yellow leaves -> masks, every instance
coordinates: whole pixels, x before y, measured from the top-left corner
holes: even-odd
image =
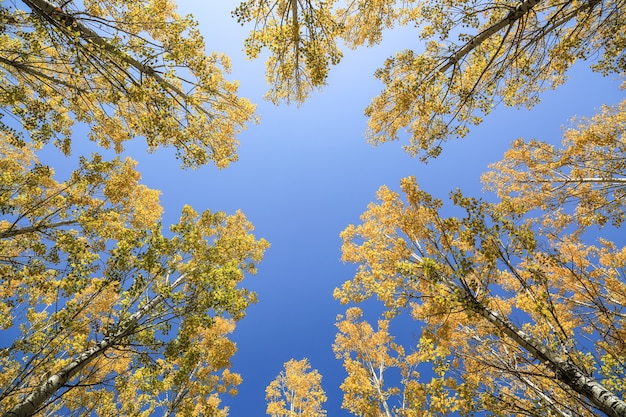
[[[126,206],[125,211],[132,216],[129,223],[134,227],[139,228],[148,228],[157,223],[161,216],[162,212],[162,208],[159,203],[159,198],[160,192],[156,190],[152,190],[143,185],[139,185],[140,174],[135,170],[137,163],[128,157],[121,165],[119,169],[108,179],[103,190],[105,197],[113,204],[118,204]]]
[[[624,32],[611,14],[598,4],[586,5],[570,2],[565,7],[533,1],[505,4],[490,4],[485,8],[458,2],[443,0],[415,6],[409,4],[401,14],[400,22],[422,26],[421,38],[429,40],[424,52],[418,55],[412,51],[401,51],[388,60],[376,75],[385,85],[383,92],[372,100],[365,113],[369,116],[369,140],[375,144],[399,139],[401,129],[406,129],[410,136],[405,148],[409,154],[425,160],[440,155],[442,143],[452,138],[465,136],[470,126],[478,124],[500,101],[509,106],[532,106],[537,103],[539,93],[547,87],[554,88],[564,81],[564,74],[577,58],[585,57],[598,50],[599,45],[611,45],[610,60],[614,60],[617,55],[616,40],[603,31],[612,26],[619,34]],[[356,29],[348,27],[345,32],[352,33],[364,28],[371,29],[374,37],[378,34],[372,23],[362,21]],[[393,19],[397,7],[380,13],[379,19]],[[548,36],[544,30],[549,25],[559,29],[557,36]],[[620,66],[615,61],[604,68]],[[374,9],[382,2],[370,2]],[[467,28],[475,29],[468,34]]]
[[[4,89],[15,91],[14,98],[7,103],[36,143],[41,144],[53,141],[67,154],[71,151],[71,125],[76,121],[90,125],[90,138],[105,147],[113,147],[118,154],[130,138],[144,135],[151,150],[165,145],[175,147],[184,166],[193,167],[211,162],[223,168],[236,159],[237,141],[235,137],[247,124],[254,121],[254,106],[247,100],[237,96],[237,83],[226,80],[224,74],[230,70],[226,57],[206,53],[204,42],[193,19],[176,15],[174,3],[168,0],[146,1],[139,2],[118,2],[102,4],[86,1],[84,14],[77,10],[69,14],[56,12],[49,8],[34,14],[22,14],[21,27],[32,27],[34,32],[10,29],[3,42],[5,46]],[[23,12],[12,6],[6,12],[16,16]],[[106,34],[97,31],[98,21],[108,28]]]
[[[326,411],[321,407],[327,398],[321,384],[322,377],[317,370],[311,368],[307,358],[298,361],[292,359],[284,364],[284,370],[266,387],[266,397],[267,403],[266,414],[275,417],[321,417],[326,415]]]
[[[270,53],[266,63],[266,78],[271,87],[265,98],[277,104],[281,101],[302,103],[311,91],[324,85],[331,65],[336,65],[343,56],[336,42],[342,28],[332,11],[334,1],[315,1],[302,3],[295,0],[276,0],[271,2],[263,0],[248,0],[241,3],[233,13],[241,24],[254,20],[255,26],[245,42],[245,53],[252,59],[258,57],[262,49],[267,48]]]
[[[582,231],[594,225],[603,226],[610,223],[618,227],[624,220],[624,211],[620,203],[625,185],[625,167],[623,153],[624,131],[626,127],[626,101],[614,107],[604,107],[601,112],[591,119],[579,121],[576,126],[567,130],[560,148],[535,140],[527,142],[520,139],[514,142],[502,161],[491,166],[491,171],[483,176],[483,181],[488,189],[495,190],[500,198],[509,199],[524,212],[537,208],[546,212],[542,219],[543,226],[557,233],[573,223]]]
[[[379,415],[392,391],[377,391],[377,371],[398,366],[407,377],[403,385],[407,397],[415,402],[399,415],[410,415],[427,403],[429,412],[437,413],[474,410],[481,405],[497,413],[511,413],[516,400],[526,409],[532,409],[537,400],[561,403],[576,394],[554,381],[560,377],[531,347],[533,343],[549,352],[555,362],[568,360],[583,372],[597,371],[603,348],[591,352],[581,339],[581,334],[590,334],[615,346],[611,354],[619,356],[624,352],[624,332],[619,324],[624,298],[623,267],[626,263],[626,250],[605,240],[599,248],[582,243],[580,234],[560,235],[551,230],[546,239],[538,232],[532,219],[525,221],[526,210],[510,200],[494,205],[466,197],[457,191],[450,196],[455,205],[466,212],[465,216],[445,218],[439,212],[443,204],[418,188],[413,177],[402,180],[403,197],[382,187],[377,202],[369,205],[360,225],[351,225],[342,233],[344,260],[360,264],[354,278],[335,291],[335,295],[342,303],[359,302],[375,297],[383,303],[385,317],[401,321],[403,309],[408,306],[422,333],[418,349],[405,356],[404,350],[394,345],[388,332],[391,321],[380,321],[378,332],[361,319],[362,311],[355,308],[347,310],[347,319],[340,317],[335,348],[343,359],[348,377],[342,386],[345,396],[344,407],[363,415]],[[415,366],[429,362],[435,377],[430,382],[416,381]],[[519,141],[514,149],[530,155],[534,150]],[[534,342],[521,341],[515,332],[520,321],[519,331]],[[577,412],[588,415],[588,407],[580,405]],[[540,146],[536,153],[556,154]],[[537,163],[537,171],[552,169]],[[493,403],[492,397],[507,400]]]
[[[339,331],[333,348],[338,358],[342,359],[347,375],[341,386],[344,396],[342,407],[356,415],[376,417],[383,415],[388,416],[403,416],[444,415],[463,409],[468,410],[472,407],[471,402],[456,393],[467,389],[466,383],[459,380],[450,374],[451,363],[449,357],[452,348],[424,329],[416,346],[408,348],[396,343],[389,332],[390,320],[379,320],[376,332],[366,321],[362,321],[362,311],[357,308],[351,308],[346,311],[345,318],[339,315],[337,326]],[[419,326],[409,332],[418,331]]]
[[[364,44],[369,46],[380,43],[382,39],[383,30],[392,28],[398,19],[403,10],[398,8],[395,1],[383,0],[375,0],[371,1],[359,1],[348,3],[347,8],[337,10],[337,14],[341,19],[344,29],[341,35],[348,46],[354,48]]]

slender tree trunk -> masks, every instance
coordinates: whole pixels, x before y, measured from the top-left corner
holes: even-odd
[[[117,346],[123,343],[124,338],[133,333],[138,327],[141,320],[150,315],[152,311],[162,303],[166,298],[161,295],[157,295],[120,325],[118,329],[113,335],[109,335],[99,342],[79,355],[70,363],[51,376],[11,410],[3,414],[2,417],[29,417],[39,410],[42,405],[69,381],[81,370],[95,359],[99,357],[112,347]],[[185,277],[182,274],[172,285],[172,290],[180,285]]]
[[[465,295],[464,301],[475,311],[497,328],[514,340],[520,347],[528,352],[536,359],[544,363],[554,371],[556,378],[566,384],[574,391],[584,396],[596,407],[610,417],[626,417],[626,402],[605,387],[593,377],[588,375],[569,359],[562,358],[539,341],[524,332],[506,318],[491,310],[466,291],[464,291]]]

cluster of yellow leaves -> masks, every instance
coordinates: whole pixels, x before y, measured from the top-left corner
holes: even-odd
[[[413,331],[422,331],[421,349],[426,342],[435,344],[429,360],[441,358],[453,365],[450,375],[441,382],[454,401],[430,398],[428,408],[434,410],[444,401],[447,412],[480,408],[503,414],[527,412],[541,404],[554,412],[594,415],[594,406],[579,400],[581,393],[560,383],[554,363],[567,363],[586,374],[592,373],[612,387],[620,387],[624,370],[614,365],[624,358],[622,315],[626,285],[624,281],[624,250],[605,240],[600,247],[583,243],[578,235],[561,235],[557,241],[552,233],[546,238],[532,229],[533,222],[525,222],[514,203],[490,204],[465,197],[459,191],[451,195],[452,201],[466,213],[464,217],[445,217],[441,215],[442,203],[418,188],[413,177],[401,181],[404,198],[384,187],[379,190],[377,202],[371,204],[361,218],[362,224],[348,227],[343,233],[343,260],[360,265],[355,277],[334,291],[341,303],[359,302],[374,297],[384,303],[386,316],[393,319],[407,309],[418,323]],[[344,388],[347,398],[346,407],[356,414],[377,415],[390,394],[376,387],[376,380],[382,380],[382,371],[401,358],[400,352],[395,359],[387,353],[392,349],[398,352],[387,333],[388,322],[379,322],[379,334],[365,322],[354,325],[361,311],[350,309],[346,320],[341,323],[337,344],[347,352],[364,350],[360,360],[345,356],[344,363],[349,375]],[[551,360],[545,361],[537,356],[537,347],[549,350]],[[599,341],[593,348],[586,343],[588,336]],[[385,360],[377,359],[376,351],[384,355]],[[407,406],[413,411],[421,406]],[[425,383],[419,378],[414,384]]]
[[[544,226],[553,228],[557,233],[572,223],[576,223],[582,231],[593,224],[603,226],[609,223],[619,228],[624,219],[623,201],[626,196],[626,161],[625,157],[626,143],[626,101],[614,107],[606,106],[594,118],[579,120],[577,125],[565,131],[562,146],[558,147],[536,140],[526,141],[518,139],[506,153],[503,160],[491,166],[491,171],[482,177],[488,189],[496,191],[501,199],[511,199],[511,204],[519,206],[521,210],[528,211],[538,208],[550,214],[543,220]]]
[[[3,8],[0,65],[0,82],[4,92],[0,104],[14,114],[31,140],[41,145],[53,139],[65,154],[70,152],[72,127],[77,122],[87,123],[90,128],[88,136],[104,147],[122,151],[125,141],[142,135],[151,150],[164,146],[174,147],[184,166],[193,167],[212,162],[223,168],[236,159],[237,140],[235,135],[254,119],[254,106],[248,101],[237,96],[237,83],[224,79],[230,65],[227,56],[216,54],[206,54],[204,42],[193,18],[176,14],[174,3],[168,0],[64,2],[61,8],[46,0],[34,0],[24,3],[28,8],[23,10],[14,5]]]
[[[338,359],[342,359],[344,367],[348,375],[340,387],[344,393],[343,408],[356,415],[376,417],[383,415],[388,417],[395,416],[412,417],[423,416],[446,415],[457,412],[468,413],[474,410],[474,404],[470,392],[478,386],[475,381],[458,382],[451,374],[452,365],[448,357],[450,353],[449,348],[444,344],[436,344],[426,331],[416,346],[407,352],[403,346],[395,342],[389,331],[390,320],[379,320],[376,332],[366,321],[362,321],[362,310],[354,307],[347,310],[345,317],[338,317],[338,333],[333,347]]]
[[[317,370],[312,370],[307,358],[300,360],[290,360],[284,364],[284,370],[266,387],[266,398],[268,402],[266,413],[273,417],[324,417],[326,413],[322,406],[327,399],[321,384],[322,377]]]
[[[302,103],[311,91],[325,84],[330,65],[336,65],[343,56],[336,43],[340,27],[334,20],[331,11],[333,1],[319,0],[302,2],[297,0],[248,0],[240,4],[233,13],[241,23],[254,21],[255,26],[245,43],[246,54],[253,59],[258,57],[264,47],[271,53],[266,62],[266,77],[271,89],[266,95],[267,99],[277,104],[282,100]]]

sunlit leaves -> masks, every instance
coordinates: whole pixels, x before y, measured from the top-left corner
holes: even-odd
[[[390,320],[379,320],[376,331],[363,317],[363,312],[358,308],[348,308],[345,317],[338,316],[338,333],[333,347],[338,359],[342,360],[347,376],[341,386],[344,395],[342,407],[355,415],[370,416],[400,416],[447,415],[461,411],[466,413],[473,410],[474,404],[468,392],[477,387],[477,383],[460,382],[451,377],[450,371],[454,366],[449,357],[449,348],[444,344],[434,343],[432,336],[425,332],[418,342],[411,346],[404,346],[396,342],[393,336],[389,333]]]
[[[620,261],[623,250],[604,240],[600,246],[585,244],[576,236],[544,237],[532,229],[533,222],[525,222],[513,203],[490,204],[466,197],[459,192],[451,193],[452,200],[461,210],[461,215],[447,217],[442,214],[443,204],[418,188],[413,178],[402,181],[403,198],[384,187],[378,192],[379,201],[370,205],[359,226],[350,226],[342,233],[344,260],[359,263],[359,268],[354,278],[335,291],[335,296],[345,303],[377,298],[383,303],[387,316],[393,319],[407,309],[421,326],[422,344],[432,340],[434,348],[446,350],[441,357],[452,364],[454,383],[446,379],[446,385],[464,399],[457,405],[467,410],[482,407],[498,413],[528,412],[542,403],[559,414],[593,415],[598,407],[610,415],[611,408],[562,375],[593,375],[600,381],[617,381],[622,370],[605,364],[622,357],[622,330],[624,271]],[[367,323],[361,323],[362,330],[350,332],[373,342],[375,334]],[[372,377],[349,364],[349,378]],[[611,398],[622,406],[621,389]],[[601,342],[592,347],[586,342],[589,336]],[[383,398],[371,401],[374,407],[383,407]],[[367,345],[360,341],[359,348]]]
[[[237,141],[234,136],[252,120],[254,108],[248,101],[237,96],[237,83],[224,79],[230,65],[227,56],[205,53],[204,42],[192,18],[179,16],[172,2],[165,0],[138,2],[63,2],[62,8],[45,0],[28,0],[24,10],[12,5],[2,9],[4,29],[0,40],[3,95],[0,99],[0,105],[14,115],[31,140],[40,145],[54,140],[64,153],[70,153],[74,124],[81,122],[90,125],[89,138],[102,146],[120,152],[125,142],[137,136],[144,136],[150,150],[165,146],[175,148],[184,166],[193,167],[212,162],[223,168],[236,159]]]
[[[285,363],[284,370],[266,387],[266,398],[268,402],[266,413],[273,417],[324,417],[326,413],[322,406],[326,399],[326,395],[321,385],[321,376],[317,370],[311,369],[307,359],[291,360]]]
[[[331,65],[335,65],[340,61],[342,54],[337,45],[337,38],[341,26],[336,22],[332,12],[333,1],[307,0],[248,0],[240,4],[233,13],[240,23],[254,21],[254,28],[245,43],[245,52],[251,58],[258,58],[264,48],[270,52],[266,62],[267,71],[266,76],[270,89],[266,97],[276,104],[281,101],[294,101],[300,103],[304,101],[311,91],[324,85]]]
[[[2,371],[5,383],[0,395],[1,408],[8,411],[31,394],[36,408],[66,407],[69,415],[81,415],[95,406],[94,412],[109,415],[125,410],[129,413],[171,409],[184,415],[225,415],[218,398],[222,392],[234,393],[241,377],[228,371],[229,359],[235,351],[235,345],[226,338],[251,302],[255,302],[255,295],[240,286],[245,274],[254,273],[268,242],[254,237],[251,225],[241,213],[196,212],[186,205],[178,222],[167,233],[161,229],[158,193],[142,185],[133,160],[104,162],[98,155],[84,159],[66,182],[58,183],[49,167],[39,165],[30,147],[14,147],[1,141],[3,158],[0,164],[0,197],[2,212],[0,219],[1,316],[2,330],[13,335],[2,351]],[[37,389],[50,378],[61,380],[61,384],[52,391],[39,396]],[[137,382],[132,385],[119,385],[118,375]],[[62,401],[50,394],[61,394]]]
[[[625,144],[624,131],[626,124],[626,102],[614,107],[604,107],[601,112],[591,119],[578,120],[576,125],[565,131],[562,146],[558,147],[536,140],[527,141],[517,140],[506,153],[503,160],[493,165],[492,170],[482,177],[488,188],[497,191],[499,198],[512,198],[512,203],[524,210],[541,209],[550,212],[543,222],[559,230],[573,222],[579,225],[581,231],[594,224],[601,226],[610,223],[619,227],[624,220],[623,203],[626,186]]]

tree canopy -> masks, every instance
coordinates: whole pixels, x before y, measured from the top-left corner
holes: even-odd
[[[253,234],[254,227],[240,210],[232,214],[184,205],[177,221],[165,224],[158,191],[143,185],[135,160],[121,155],[128,140],[145,139],[148,151],[172,146],[183,168],[212,164],[222,169],[237,159],[238,133],[256,120],[254,104],[238,96],[238,82],[227,80],[230,62],[224,54],[208,53],[194,18],[179,15],[172,0],[95,0],[73,1],[23,0],[0,5],[0,327],[5,343],[0,350],[0,416],[9,417],[37,415],[228,416],[220,396],[235,393],[243,378],[230,368],[237,346],[229,337],[257,295],[241,284],[245,276],[255,273],[269,243]],[[626,247],[609,235],[624,225],[626,101],[604,106],[593,118],[578,118],[564,133],[561,147],[537,138],[516,140],[500,162],[492,164],[482,180],[494,197],[476,198],[454,189],[447,204],[421,188],[414,176],[401,179],[399,192],[383,185],[357,224],[341,232],[343,261],[357,265],[355,275],[334,291],[334,297],[348,309],[337,318],[333,351],[345,370],[342,408],[357,416],[493,415],[626,416]],[[424,161],[440,155],[446,140],[464,136],[498,105],[533,107],[543,91],[565,83],[568,70],[580,59],[602,74],[626,73],[626,3],[621,0],[508,1],[244,0],[231,13],[241,24],[253,26],[243,48],[249,58],[266,58],[267,100],[300,104],[326,84],[330,70],[342,60],[342,49],[376,45],[394,26],[415,26],[416,46],[389,57],[375,74],[384,87],[365,110],[372,144],[402,139],[407,153]],[[266,389],[267,414],[274,416],[325,416],[321,374],[305,360],[290,360]],[[80,155],[76,166],[63,178],[39,157],[53,145],[66,157],[86,138],[106,152]],[[410,343],[394,326],[400,321],[416,338]],[[372,321],[371,305],[383,311]]]
[[[325,84],[329,69],[341,60],[341,44],[351,48],[380,43],[385,30],[398,26],[415,26],[417,43],[414,48],[396,52],[375,74],[385,86],[364,112],[369,118],[369,140],[375,144],[404,138],[403,129],[408,132],[407,152],[424,160],[440,155],[442,143],[452,138],[466,136],[469,126],[477,124],[499,103],[511,106],[532,106],[538,102],[540,92],[556,87],[566,80],[566,72],[579,59],[589,59],[594,69],[604,74],[623,73],[626,69],[623,46],[625,39],[624,2],[619,0],[563,1],[419,1],[367,0],[346,1],[250,0],[240,4],[234,13],[243,24],[251,21],[254,26],[246,44],[246,52],[252,58],[258,57],[262,48],[268,49],[267,76],[271,86],[268,96],[272,101],[303,101],[310,91]]]
[[[256,296],[238,285],[245,273],[253,273],[268,243],[251,235],[252,226],[240,212],[231,216],[207,211],[199,214],[186,205],[178,222],[163,233],[157,192],[138,183],[139,177],[131,160],[105,162],[98,156],[83,160],[67,181],[56,183],[48,166],[39,165],[31,149],[12,147],[3,142],[1,176],[2,219],[0,223],[1,329],[14,336],[13,342],[2,350],[2,364],[0,402],[6,416],[31,415],[39,410],[57,411],[67,415],[155,412],[186,415],[218,415],[218,393],[236,387],[241,378],[229,371],[229,360],[236,347],[226,338]]]
[[[212,162],[219,167],[225,167],[236,158],[237,140],[235,136],[248,123],[254,121],[254,106],[247,100],[237,96],[237,83],[225,80],[224,74],[230,70],[229,58],[218,53],[206,54],[202,37],[192,16],[179,16],[170,0],[145,1],[81,2],[67,1],[57,5],[46,0],[27,0],[19,3],[9,2],[0,9],[2,55],[0,59],[2,75],[2,94],[0,104],[20,125],[13,140],[20,140],[26,133],[28,140],[40,145],[52,141],[66,154],[71,153],[72,132],[79,123],[89,126],[87,137],[105,148],[121,151],[126,141],[138,136],[144,137],[150,150],[165,146],[175,148],[183,166],[194,167]],[[5,121],[5,130],[12,126]]]
[[[195,167],[211,162],[223,168],[236,159],[237,133],[255,119],[253,105],[237,96],[237,83],[225,79],[230,64],[224,55],[205,53],[204,42],[191,16],[179,16],[172,1],[99,1],[51,3],[46,0],[26,0],[20,3],[10,2],[1,6],[0,101],[4,116],[0,129],[0,328],[7,343],[0,351],[0,412],[4,416],[54,415],[151,415],[226,416],[227,410],[219,403],[222,392],[234,394],[242,377],[230,371],[230,360],[237,347],[228,337],[250,303],[256,302],[255,294],[240,286],[245,274],[254,274],[268,243],[252,234],[253,226],[240,211],[231,215],[207,210],[199,213],[185,204],[177,224],[162,225],[159,192],[141,184],[135,160],[120,157],[109,160],[99,154],[80,156],[77,168],[61,180],[52,167],[38,161],[42,147],[51,142],[68,156],[73,150],[72,141],[89,139],[120,154],[128,140],[143,136],[150,151],[162,146],[173,146],[184,167]]]
[[[326,401],[326,396],[321,384],[321,376],[317,370],[311,370],[310,365],[307,359],[303,359],[299,361],[291,360],[285,363],[284,368],[279,374],[268,386],[266,390],[266,398],[268,402],[266,412],[273,417],[293,417],[300,416],[321,417],[326,416],[326,412],[321,405]]]

